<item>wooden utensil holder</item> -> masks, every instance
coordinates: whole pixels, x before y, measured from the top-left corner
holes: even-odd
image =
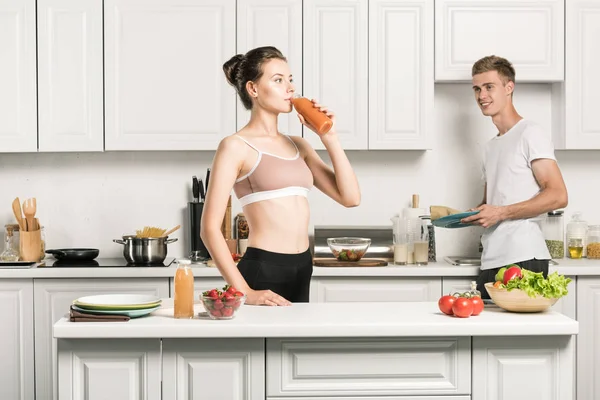
[[[39,229],[35,231],[19,231],[20,239],[19,249],[20,251],[20,261],[39,262],[41,259],[41,247],[42,249],[41,230]]]

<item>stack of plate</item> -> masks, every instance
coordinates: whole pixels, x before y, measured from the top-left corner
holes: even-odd
[[[128,294],[105,294],[103,295],[84,296],[73,301],[72,308],[82,313],[95,314],[111,314],[126,315],[132,318],[140,317],[148,314],[160,308],[161,303],[161,299],[155,296],[150,295]]]

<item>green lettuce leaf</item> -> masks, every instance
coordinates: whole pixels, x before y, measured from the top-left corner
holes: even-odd
[[[524,291],[531,297],[538,295],[548,298],[558,298],[568,295],[567,285],[573,280],[571,278],[567,278],[563,275],[560,275],[556,272],[549,274],[547,279],[544,278],[542,272],[536,273],[522,268],[522,278],[520,279],[516,278],[509,281],[505,287],[510,291],[513,289],[519,289]]]

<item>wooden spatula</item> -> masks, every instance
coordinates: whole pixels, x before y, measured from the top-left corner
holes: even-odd
[[[35,231],[39,229],[36,225],[35,218],[37,207],[36,202],[36,198],[30,198],[23,202],[23,212],[27,221],[27,227],[29,231]]]
[[[12,205],[13,212],[21,230],[25,231],[26,230],[25,223],[23,220],[23,216],[22,214],[20,201],[18,197],[13,200]]]
[[[166,237],[170,235],[172,233],[179,229],[180,229],[180,225],[177,225],[177,226],[165,232],[162,236],[162,237]]]

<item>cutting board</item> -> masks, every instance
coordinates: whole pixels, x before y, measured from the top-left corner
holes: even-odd
[[[368,267],[387,266],[389,262],[382,259],[362,259],[358,261],[339,261],[334,258],[316,258],[312,261],[314,266],[327,267]]]

